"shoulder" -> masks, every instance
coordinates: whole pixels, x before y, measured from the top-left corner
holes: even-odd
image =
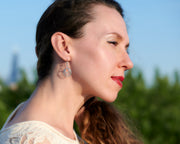
[[[20,144],[18,143],[27,144],[31,144],[29,143],[38,144],[71,144],[71,142],[70,142],[62,136],[56,131],[52,128],[46,124],[42,122],[32,121],[28,122],[23,122],[15,124],[7,128],[1,130],[0,133],[0,141],[9,144],[11,143],[16,144]],[[72,142],[75,144],[78,144],[76,143]]]
[[[33,142],[35,144],[51,144],[47,142],[51,139],[51,135],[49,131],[47,130],[43,126],[36,124],[38,123],[26,122],[22,122],[13,125],[7,128],[2,129],[0,132],[0,138],[1,142],[3,141],[5,143],[12,143],[14,144],[19,143],[17,144],[22,143],[22,144],[26,143],[29,144],[27,143]]]

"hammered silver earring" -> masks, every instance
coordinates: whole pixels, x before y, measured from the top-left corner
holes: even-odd
[[[71,76],[72,72],[71,70],[68,62],[66,62],[65,65],[65,67],[63,71],[63,75],[66,77],[67,77]]]
[[[59,78],[65,78],[71,76],[72,72],[70,67],[69,62],[67,62],[59,64],[58,73],[57,74]]]

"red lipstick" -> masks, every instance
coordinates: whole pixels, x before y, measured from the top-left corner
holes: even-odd
[[[111,77],[121,88],[123,86],[122,81],[123,83],[124,77],[122,76],[111,76]]]

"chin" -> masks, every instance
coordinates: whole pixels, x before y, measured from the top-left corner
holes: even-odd
[[[109,103],[111,103],[115,101],[118,95],[119,94],[111,95],[113,94],[106,96],[105,95],[102,97],[100,97],[101,99]]]
[[[111,103],[115,101],[116,99],[115,97],[114,99],[112,98],[110,99],[105,99],[103,100],[109,103]]]

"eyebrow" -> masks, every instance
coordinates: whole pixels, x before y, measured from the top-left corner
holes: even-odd
[[[115,32],[110,32],[112,33],[108,33],[111,34],[116,35],[121,41],[123,38],[119,33]]]

